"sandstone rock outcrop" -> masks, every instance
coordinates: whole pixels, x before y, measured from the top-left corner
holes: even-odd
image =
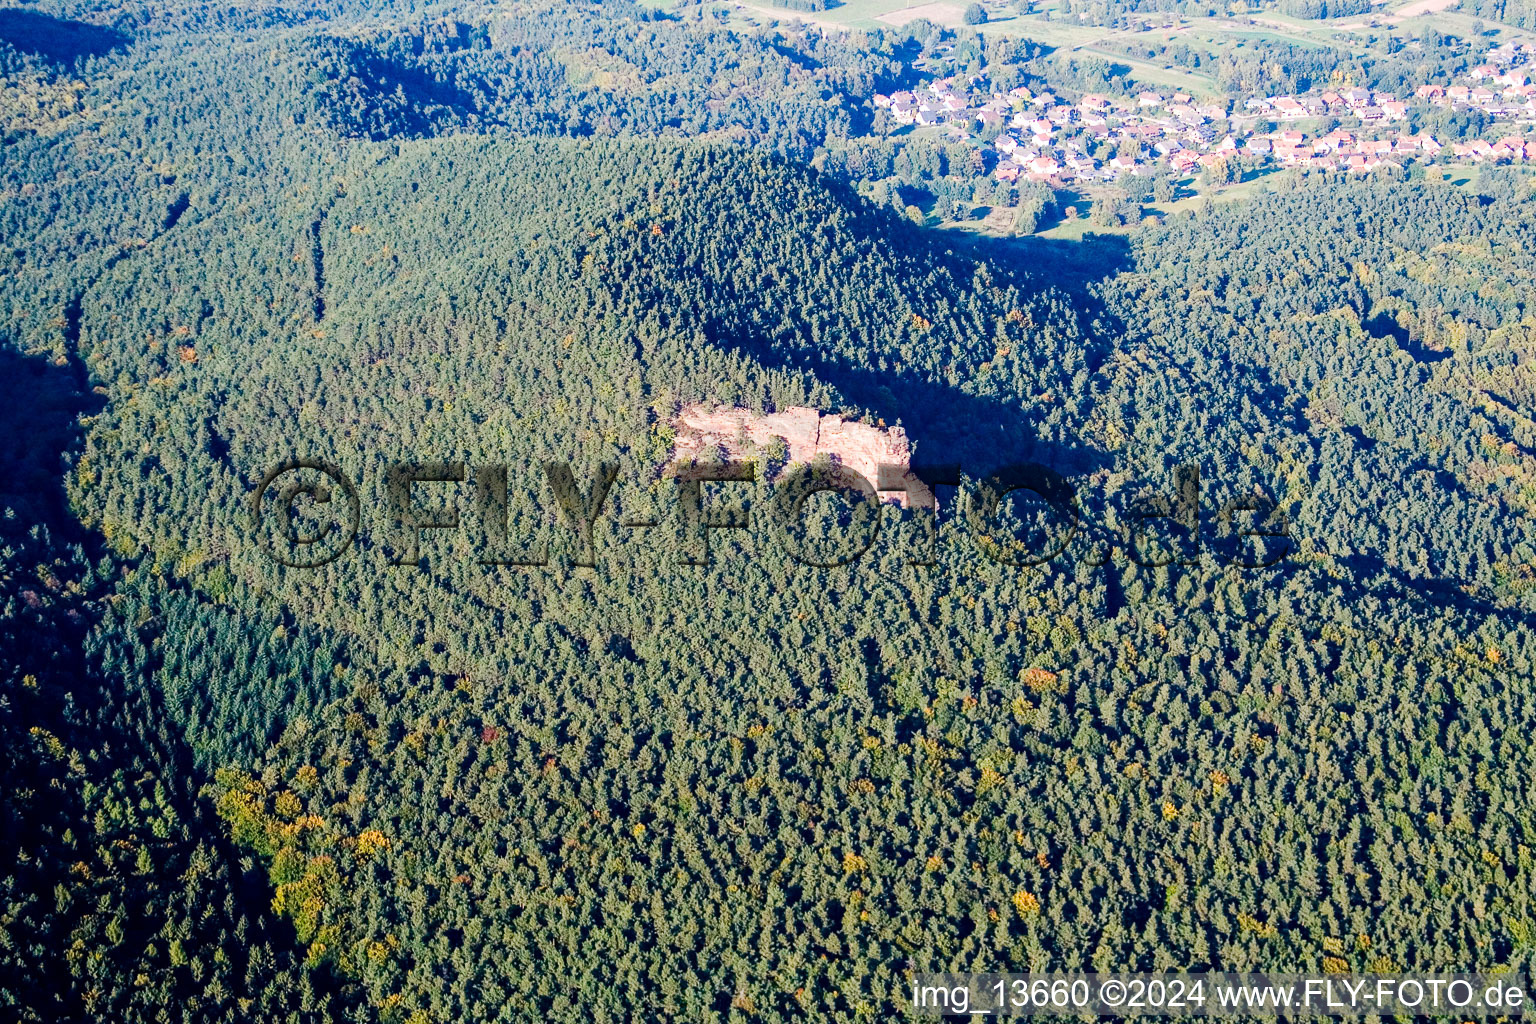
[[[911,446],[902,427],[883,428],[824,414],[813,408],[797,407],[763,415],[738,407],[711,408],[696,404],[683,409],[673,422],[675,440],[672,460],[679,475],[687,476],[690,464],[780,455],[784,466],[813,463],[819,456],[826,456],[833,465],[850,471],[849,484],[856,484],[855,473],[875,489],[882,500],[908,507],[935,508],[933,492],[910,470]]]

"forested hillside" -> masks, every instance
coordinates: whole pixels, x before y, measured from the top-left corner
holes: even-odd
[[[1,684],[0,1007],[23,1020],[878,1020],[902,1013],[908,975],[923,970],[1531,970],[1536,514],[1535,230],[1529,186],[1489,176],[1482,191],[1398,180],[1309,178],[1282,192],[1178,216],[1120,239],[959,241],[868,198],[839,141],[867,127],[869,95],[895,70],[880,42],[757,36],[624,4],[518,6],[496,13],[339,2],[334,5],[52,5],[73,28],[0,16],[9,70],[79,87],[60,117],[8,119],[0,167],[0,379],[7,385],[0,493]],[[820,496],[786,527],[766,479],[706,485],[707,532],[689,522],[668,463],[677,411],[698,402],[763,410],[805,406],[907,431],[919,466],[958,465],[938,516]],[[356,540],[313,569],[283,565],[252,501],[269,474],[294,458],[331,464],[358,492]],[[989,516],[987,475],[1029,462],[1061,474],[1077,506],[1010,499]],[[391,466],[433,464],[407,493],[415,515],[457,528],[401,531]],[[571,517],[608,465],[614,481],[586,532]],[[303,529],[346,512],[346,486],[333,479]],[[569,465],[574,499],[543,464]]]

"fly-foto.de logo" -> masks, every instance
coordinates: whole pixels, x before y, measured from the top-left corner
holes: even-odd
[[[386,565],[419,566],[425,536],[454,531],[471,536],[476,562],[487,566],[596,568],[599,526],[671,535],[673,565],[710,565],[712,537],[723,531],[768,532],[788,557],[801,564],[824,567],[853,565],[873,551],[891,514],[911,525],[900,532],[907,565],[936,565],[950,531],[939,530],[941,516],[956,512],[965,536],[987,560],[1007,566],[1037,566],[1074,556],[1092,565],[1108,564],[1118,553],[1138,565],[1198,564],[1204,555],[1223,565],[1267,569],[1292,551],[1289,522],[1273,500],[1258,494],[1226,499],[1217,506],[1202,508],[1199,468],[1178,466],[1171,489],[1137,496],[1108,526],[1088,518],[1070,481],[1047,466],[1021,463],[972,478],[953,465],[879,466],[874,481],[835,461],[793,465],[767,480],[758,461],[680,462],[667,468],[671,507],[658,515],[628,518],[615,514],[611,494],[621,475],[618,463],[602,463],[585,478],[564,462],[544,462],[517,496],[508,465],[442,461],[392,463],[383,472],[382,501],[368,503]],[[291,459],[265,473],[252,494],[251,519],[256,542],[273,561],[292,568],[317,568],[340,559],[364,536],[364,505],[358,484],[334,463],[315,459]],[[518,536],[511,525],[514,496],[522,510],[553,511],[565,533],[565,558],[552,556],[548,539]],[[842,504],[833,539],[811,539],[811,500],[822,494]],[[941,488],[949,488],[950,502],[940,500]]]

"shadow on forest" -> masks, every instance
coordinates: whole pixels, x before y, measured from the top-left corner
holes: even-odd
[[[1434,363],[1442,361],[1450,357],[1450,352],[1431,349],[1413,340],[1410,330],[1389,313],[1381,311],[1362,322],[1362,326],[1370,336],[1381,338],[1389,338],[1418,362],[1423,363]]]
[[[5,380],[4,401],[0,403],[0,505],[10,508],[31,523],[47,522],[52,530],[72,536],[75,519],[69,511],[63,490],[64,454],[74,444],[79,416],[100,408],[99,396],[82,392],[80,384],[68,367],[57,365],[42,357],[24,356],[8,348],[0,350],[0,380]]]
[[[1084,301],[1096,305],[1086,293],[1089,286],[1130,269],[1133,263],[1129,240],[1125,235],[1086,233],[1080,241],[1029,236],[1015,237],[999,237],[976,234],[968,248],[976,255],[1025,275],[1044,286],[1054,286],[1072,294],[1076,305]]]
[[[104,567],[104,544],[71,515],[63,489],[64,455],[77,445],[78,416],[101,405],[72,367],[0,346],[0,546],[12,548],[0,568],[26,570],[0,573],[0,670],[0,679],[32,679],[31,688],[7,688],[0,720],[0,789],[7,827],[0,829],[0,862],[25,866],[13,881],[49,898],[56,892],[92,893],[68,873],[68,858],[21,858],[22,850],[68,851],[71,833],[90,828],[95,813],[113,801],[91,793],[112,792],[113,777],[136,778],[150,771],[166,781],[155,797],[178,824],[173,834],[154,843],[154,866],[139,868],[133,886],[116,893],[115,913],[124,930],[123,946],[137,949],[154,940],[163,917],[148,900],[181,893],[188,865],[212,852],[217,863],[203,863],[198,873],[248,942],[262,944],[294,963],[303,956],[291,930],[269,914],[274,890],[261,870],[246,868],[232,842],[223,835],[198,787],[207,780],[187,739],[188,723],[177,718],[153,674],[158,658],[130,663],[109,661],[110,652],[129,647],[133,620],[147,652],[164,627],[158,615],[106,617],[106,603],[139,598],[116,588],[117,572],[81,573],[82,559]],[[20,1005],[42,1008],[42,1019],[85,1019],[77,978],[62,957],[42,957],[35,969],[6,978]],[[62,785],[49,761],[32,757],[38,729],[65,747],[90,753]],[[327,970],[312,976],[319,993],[343,1002],[354,998],[345,984]],[[47,940],[52,924],[28,921],[25,934],[33,943]],[[61,901],[58,921],[71,920]]]
[[[1041,440],[1027,410],[1017,404],[967,393],[958,387],[910,376],[902,377],[828,361],[816,361],[809,364],[819,379],[837,388],[850,402],[870,409],[888,424],[900,423],[914,444],[915,461],[930,465],[958,465],[967,475],[978,476],[1012,465],[1036,463],[1068,476],[1092,471],[1110,465],[1110,456],[1092,446]],[[760,355],[764,364],[792,368],[788,363]]]
[[[850,402],[869,409],[890,425],[899,422],[914,443],[916,461],[931,465],[960,465],[968,475],[980,476],[1005,467],[1035,462],[1069,477],[1110,466],[1110,455],[1088,444],[1040,440],[1035,415],[1018,401],[972,394],[958,386],[912,374],[852,365],[808,350],[789,354],[756,348],[750,354],[764,365],[788,370],[810,369],[819,379],[837,388]],[[965,259],[981,259],[1021,277],[1024,290],[1038,293],[1054,288],[1068,294],[1085,327],[1105,314],[1101,304],[1090,293],[1088,285],[1119,272],[1130,264],[1129,245],[1122,236],[1094,236],[1084,243],[1034,238],[1003,239],[977,235],[965,246],[951,246],[952,238],[919,228],[908,244],[934,249],[949,246]],[[1105,339],[1090,339],[1089,370],[1105,355],[1092,349],[1104,346]],[[715,338],[730,338],[731,330],[716,324]]]
[[[0,11],[0,40],[23,52],[34,54],[59,64],[70,64],[79,59],[102,56],[129,43],[130,37],[115,30],[82,22],[70,21],[28,11],[9,9]]]

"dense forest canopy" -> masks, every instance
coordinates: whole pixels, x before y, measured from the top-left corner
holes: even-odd
[[[447,10],[423,2],[58,4],[0,9],[0,75],[35,100],[6,107],[0,163],[0,378],[6,385],[0,495],[0,1007],[22,1020],[346,1021],[884,1019],[899,1012],[913,970],[1530,970],[1536,566],[1536,210],[1526,179],[1491,173],[1465,188],[1398,177],[1309,176],[1244,202],[1205,206],[1119,237],[967,239],[912,223],[901,190],[944,191],[954,153],[877,137],[873,94],[900,85],[928,30],[846,34],[744,27],[620,2]],[[887,505],[865,556],[836,566],[870,511],[833,493],[806,504],[802,536],[776,532],[768,450],[755,480],[705,484],[709,561],[681,557],[698,539],[667,466],[677,412],[696,403],[774,411],[803,405],[907,433],[918,465],[960,467],[936,517]],[[281,565],[251,514],[265,477],[294,458],[330,465],[358,490],[356,540],[318,568]],[[1052,560],[1064,507],[997,493],[988,475],[1025,464],[1047,467],[1075,494],[1077,528]],[[459,525],[401,535],[390,472],[434,464],[408,492],[415,516]],[[585,535],[562,502],[590,497],[609,465],[613,483]],[[315,522],[346,505],[335,482],[331,502],[300,502]],[[1023,46],[1003,61],[1016,82],[1037,54]]]

